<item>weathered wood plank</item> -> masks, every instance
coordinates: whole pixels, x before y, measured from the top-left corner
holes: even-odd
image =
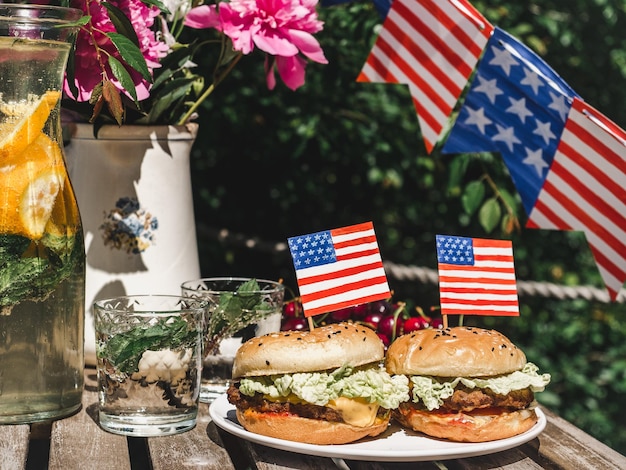
[[[214,425],[209,416],[207,405],[201,403],[196,427],[189,431],[176,435],[159,438],[148,438],[148,444],[149,452],[151,457],[153,470],[186,470],[190,468],[201,470],[226,470],[235,468]]]
[[[25,467],[28,454],[30,429],[29,425],[4,425],[0,427],[0,469],[5,470],[21,470]]]
[[[54,422],[51,433],[49,470],[83,470],[91,465],[95,468],[114,468],[118,470],[130,470],[131,466],[126,437],[109,433],[101,429],[97,423],[98,409],[95,369],[85,375],[86,382],[82,400],[82,408],[76,415]]]
[[[446,461],[436,462],[431,461],[409,462],[375,462],[365,461],[345,460],[345,468],[351,470],[441,470],[449,467],[443,466],[442,468],[441,464],[445,465]]]
[[[544,409],[547,419],[547,427],[539,437],[540,444],[539,451],[539,456],[551,463],[553,467],[568,469],[575,468],[601,470],[621,470],[626,469],[626,457],[620,454],[567,421]]]
[[[231,456],[237,468],[244,468],[252,470],[324,470],[337,468],[332,459],[308,455],[289,452],[253,443],[244,439],[236,437],[221,429],[217,429],[228,452]]]
[[[248,442],[244,442],[244,447],[245,451],[256,464],[257,470],[287,470],[291,469],[314,470],[325,470],[337,468],[332,459],[330,458],[301,454],[271,448],[261,445]]]

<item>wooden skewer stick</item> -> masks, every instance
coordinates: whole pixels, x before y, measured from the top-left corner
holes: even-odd
[[[443,328],[446,329],[448,328],[448,316],[444,314],[445,315],[442,315]]]
[[[312,317],[307,317],[307,319],[309,327],[310,330],[313,331],[315,327],[313,321]]]

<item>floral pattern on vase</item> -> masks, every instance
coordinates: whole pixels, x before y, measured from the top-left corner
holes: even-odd
[[[129,254],[138,254],[143,252],[156,242],[156,232],[158,228],[158,218],[142,207],[137,199],[132,197],[122,197],[116,202],[115,207],[105,216],[105,220],[100,227],[105,246],[124,251]]]

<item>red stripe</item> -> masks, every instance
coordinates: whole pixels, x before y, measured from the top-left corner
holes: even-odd
[[[376,238],[374,234],[370,236],[361,236],[357,238],[340,241],[336,240],[333,236],[333,244],[336,250],[343,248],[352,247],[367,244],[376,243]],[[379,252],[377,249],[368,249],[367,251]]]
[[[454,299],[445,297],[444,293],[442,293],[441,300],[442,305],[450,303],[450,304],[461,305],[472,307],[508,307],[517,308],[518,304],[517,300],[513,301],[482,300],[478,299],[474,300],[470,299],[465,300],[463,299]]]
[[[299,286],[305,286],[332,279],[337,279],[366,272],[375,269],[383,267],[382,261],[377,261],[370,263],[348,268],[337,271],[321,274],[304,277],[300,277],[298,280]],[[299,275],[303,275],[301,271]]]
[[[389,68],[384,64],[378,56],[373,53],[367,58],[367,64],[381,77],[383,82],[388,83],[392,83],[396,84],[400,82],[391,72]],[[362,71],[357,81],[362,82],[366,81],[371,83],[371,81]],[[362,77],[367,78],[363,81]],[[377,50],[375,47],[373,51]]]
[[[432,14],[437,19],[437,23],[443,26],[447,30],[461,43],[466,47],[464,55],[468,53],[477,58],[482,52],[482,48],[476,45],[472,37],[468,36],[463,29],[459,26],[458,22],[450,17],[447,12],[441,9],[439,3],[435,2],[421,2],[422,6]],[[401,6],[405,18],[411,17],[413,19],[409,23],[413,25],[419,24],[421,28],[429,32],[428,37],[429,41],[451,64],[455,64],[457,69],[467,78],[472,72],[473,68],[467,66],[458,52],[450,48],[443,38],[436,35],[413,13],[408,10],[403,2],[399,2],[399,4],[395,9],[399,11]],[[454,8],[459,12],[461,10]],[[472,19],[472,23],[476,20]]]
[[[579,151],[570,145],[565,137],[561,141],[557,149],[557,158],[555,158],[552,168],[554,168],[554,164],[559,162],[558,152],[562,154],[582,168],[592,177],[599,182],[606,191],[612,193],[621,201],[626,201],[626,189],[616,182],[615,175],[608,175],[600,170],[594,163],[594,159],[583,156]],[[619,162],[624,158],[616,154],[609,148],[600,142],[583,127],[570,119],[567,124],[566,130],[571,132],[595,151],[597,156],[612,164],[612,162]],[[621,172],[623,177],[624,171],[622,167]],[[582,183],[581,188],[586,188]]]
[[[621,240],[614,236],[614,234],[586,212],[578,205],[568,205],[567,210],[574,215],[575,218],[579,220],[582,225],[581,227],[571,227],[576,230],[585,230],[595,234],[614,250],[618,253],[626,253],[626,244]],[[568,196],[560,191],[547,179],[545,180],[543,190],[550,194],[556,201],[565,201],[569,200]]]
[[[357,259],[362,258],[368,256],[379,254],[379,249],[368,249],[370,250],[365,250],[352,253],[342,254],[337,256],[337,261],[343,261]],[[368,266],[368,264],[364,266]]]
[[[373,230],[373,222],[363,222],[365,223],[357,224],[353,225],[330,230],[331,235],[343,235],[371,230]]]
[[[428,98],[429,102],[447,116],[448,116],[452,108],[453,104],[446,103],[432,87],[414,70],[410,67],[402,57],[397,55],[397,52],[380,36],[375,44],[390,57],[394,57],[393,62],[403,73],[410,82],[417,88],[421,90]],[[443,126],[443,124],[434,119],[423,103],[417,100],[417,108],[418,116],[426,122],[438,134]]]
[[[550,228],[562,230],[571,230],[571,227],[550,207],[540,198],[535,202],[534,210],[537,210],[543,214],[549,221],[554,227],[543,227],[539,225],[536,221],[532,219],[532,212],[531,217],[527,222],[526,226],[529,228]]]
[[[441,310],[442,315],[465,315],[472,314],[470,315],[489,316],[519,316],[519,311],[502,311],[485,308],[480,307],[470,311],[466,310],[447,308],[442,305]]]
[[[333,288],[329,288],[311,293],[302,295],[302,301],[304,304],[331,296],[344,294],[351,291],[382,284],[386,282],[386,276],[378,276],[373,278],[344,284]]]
[[[309,317],[337,310],[380,300],[384,300],[390,297],[389,293],[384,293],[382,294],[372,294],[346,301],[333,303],[334,304],[327,305],[317,308],[308,308],[304,307],[304,313],[305,317]]]
[[[502,284],[502,286],[507,286],[511,288],[507,289],[488,289],[480,287],[473,288],[467,287],[450,287],[444,286],[440,287],[441,292],[454,292],[460,294],[471,294],[488,293],[496,295],[504,295],[517,294],[517,287],[514,281],[511,283]],[[447,279],[439,279],[445,282]],[[493,281],[492,283],[488,283],[492,286],[494,285]]]
[[[439,266],[440,271],[444,272],[452,270],[464,272],[483,272],[488,273],[488,272],[509,274],[507,273],[514,273],[514,266],[501,268],[489,267],[461,266],[460,266],[441,263]]]
[[[597,264],[612,275],[618,279],[622,279],[625,274],[621,268],[620,268],[599,249],[589,242],[592,251]],[[555,229],[566,230],[572,230],[572,228],[541,200],[538,199],[535,205],[535,209],[542,213],[553,225]],[[538,229],[543,228],[554,228],[552,227],[546,227],[539,225],[536,221],[529,219],[526,225],[529,228],[534,228]],[[613,290],[606,286],[609,290],[613,291]]]
[[[413,30],[420,33],[436,51],[458,70],[463,76],[468,77],[473,70],[463,61],[463,57],[431,29],[412,11],[408,8],[404,2],[400,1],[394,10],[412,26]],[[476,57],[482,52],[475,47],[471,38],[466,35],[447,15],[431,3],[431,8],[424,5],[437,19],[440,24],[463,44],[470,49],[469,53]],[[406,50],[423,64],[435,64],[417,43],[414,47]],[[438,74],[438,78],[447,89],[456,96],[461,90],[459,86],[442,74]],[[414,39],[407,34],[399,30],[398,25],[393,24],[394,35],[398,38],[408,38],[414,45]],[[432,66],[423,65],[429,69],[438,68],[437,64]],[[419,48],[419,54],[413,52]]]

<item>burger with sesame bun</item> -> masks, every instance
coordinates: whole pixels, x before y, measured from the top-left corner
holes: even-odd
[[[403,374],[409,378],[410,398],[393,411],[393,417],[403,426],[434,437],[464,442],[483,442],[511,437],[529,430],[538,420],[535,408],[534,392],[543,391],[550,380],[550,374],[537,374],[538,367],[526,360],[526,355],[506,337],[497,331],[471,327],[455,327],[442,329],[423,329],[400,337],[389,346],[384,366],[390,374]]]
[[[408,380],[405,376],[392,377],[383,369],[384,345],[374,331],[369,328],[350,323],[339,323],[316,328],[310,331],[283,331],[253,338],[243,344],[236,353],[233,368],[233,383],[227,393],[229,402],[234,405],[239,422],[248,431],[276,438],[312,444],[342,444],[352,442],[367,436],[376,436],[387,429],[390,419],[390,411],[408,399]]]

